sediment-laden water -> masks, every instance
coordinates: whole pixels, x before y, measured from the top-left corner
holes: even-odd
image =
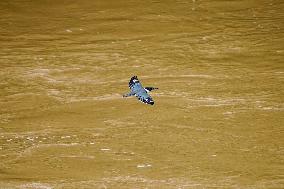
[[[0,188],[220,188],[284,188],[284,141],[283,137],[284,85],[284,34],[283,30],[284,12],[284,4],[281,0],[257,1],[185,1],[135,1],[131,0],[105,1],[100,0],[68,1],[33,1],[1,0],[0,5],[0,134]],[[128,93],[128,80],[136,74],[144,86],[160,87],[151,93],[155,101],[155,106],[148,106],[133,98],[122,98],[122,94]]]

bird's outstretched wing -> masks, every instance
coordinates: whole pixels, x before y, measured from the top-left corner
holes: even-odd
[[[139,100],[144,103],[151,105],[154,105],[154,102],[152,98],[145,90],[142,90],[138,92],[134,95],[139,99],[137,100]]]

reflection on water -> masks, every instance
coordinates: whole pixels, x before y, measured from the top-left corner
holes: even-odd
[[[6,188],[205,188],[209,187],[224,188],[283,188],[283,92],[284,71],[283,60],[283,2],[275,0],[267,1],[189,1],[181,0],[173,2],[165,1],[95,1],[85,0],[79,3],[75,1],[62,2],[56,1],[5,1],[0,1],[0,38],[1,46],[0,57],[0,185]],[[128,81],[132,75],[138,75],[145,86],[151,84],[160,88],[152,95],[156,102],[153,107],[144,105],[133,98],[124,99],[120,96],[128,91]]]

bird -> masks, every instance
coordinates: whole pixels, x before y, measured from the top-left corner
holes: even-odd
[[[123,97],[135,96],[139,99],[138,100],[146,104],[153,105],[154,105],[154,101],[153,99],[148,93],[153,90],[157,89],[159,88],[153,87],[147,87],[143,88],[143,87],[139,80],[137,76],[133,76],[130,80],[129,83],[130,92],[128,93],[123,95]]]

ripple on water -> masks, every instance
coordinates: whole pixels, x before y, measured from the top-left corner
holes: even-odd
[[[51,189],[55,188],[51,186],[52,185],[36,182],[32,182],[34,183],[29,183],[20,185],[19,188],[22,189],[35,189],[33,188],[40,189]]]

